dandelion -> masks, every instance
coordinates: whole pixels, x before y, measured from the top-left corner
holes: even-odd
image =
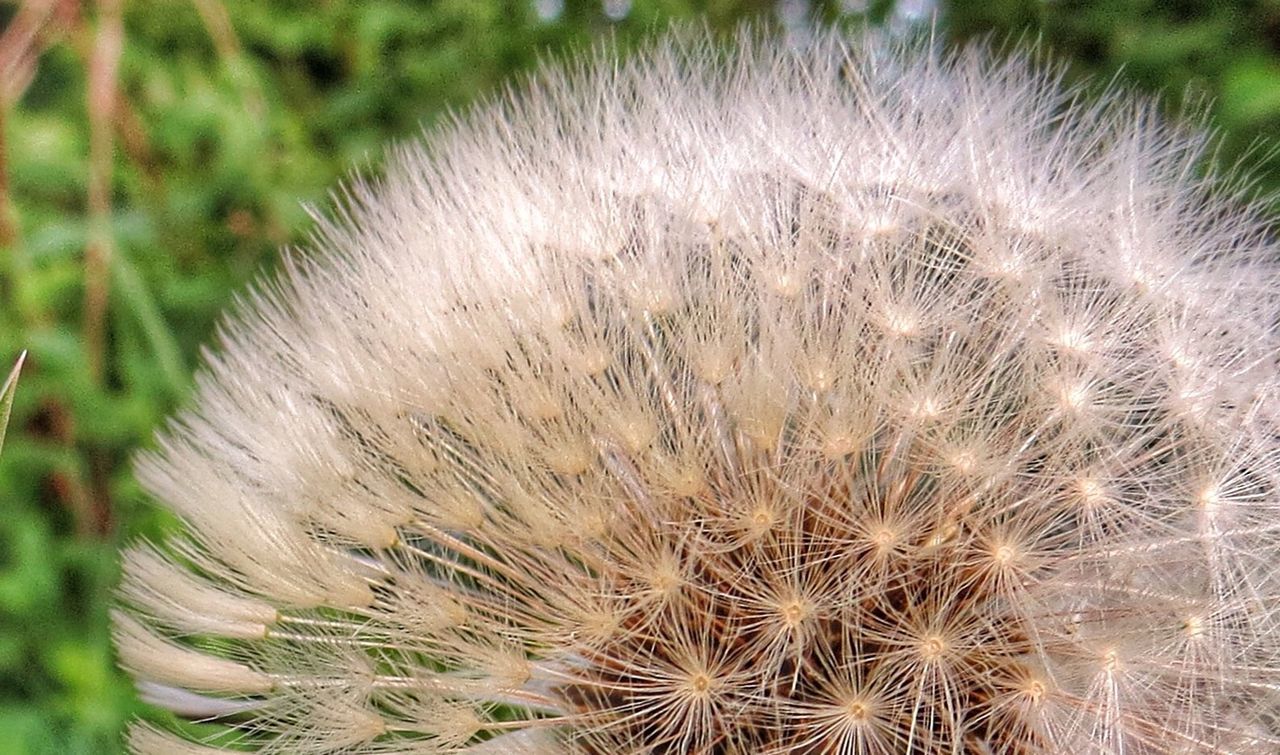
[[[254,296],[199,380],[196,400],[137,467],[146,487],[186,522],[186,537],[129,551],[115,628],[120,657],[148,700],[191,718],[222,723],[223,736],[197,743],[144,723],[129,734],[136,753],[660,754],[891,753],[1272,753],[1280,746],[1280,485],[1277,244],[1263,214],[1219,182],[1197,177],[1205,139],[1161,122],[1152,105],[1115,93],[1092,105],[1034,64],[822,34],[786,51],[743,38],[727,53],[697,35],[677,36],[629,62],[553,71],[395,155],[385,179],[356,187],[339,218],[321,222],[315,258],[290,261],[281,280]]]

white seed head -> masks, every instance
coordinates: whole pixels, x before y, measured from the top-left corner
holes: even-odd
[[[603,62],[550,73],[393,156],[385,179],[356,187],[338,219],[322,222],[315,258],[288,261],[282,280],[255,296],[200,379],[195,402],[138,467],[145,486],[189,525],[183,539],[129,552],[116,627],[120,656],[149,700],[187,716],[227,722],[227,751],[141,725],[129,737],[135,752],[672,754],[893,753],[1272,753],[1280,750],[1279,248],[1263,214],[1195,172],[1205,140],[1159,122],[1151,106],[1114,93],[1094,106],[1021,58],[999,63],[979,50],[953,55],[823,32],[795,50],[740,39],[729,53],[694,35],[677,36],[624,64]]]

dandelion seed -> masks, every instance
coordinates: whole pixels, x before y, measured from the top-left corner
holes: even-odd
[[[135,753],[631,754],[1270,753],[1280,750],[1280,333],[1280,250],[1262,213],[1194,172],[1205,141],[1157,121],[1148,105],[1117,94],[1092,107],[1026,62],[861,41],[825,31],[786,51],[743,39],[726,55],[702,38],[680,35],[630,62],[543,73],[517,96],[483,107],[393,158],[385,180],[356,187],[339,218],[322,224],[315,258],[291,261],[282,279],[253,298],[200,379],[195,404],[138,465],[143,484],[187,523],[185,537],[129,552],[115,631],[121,660],[153,703],[228,727],[215,746],[139,724],[128,738]]]

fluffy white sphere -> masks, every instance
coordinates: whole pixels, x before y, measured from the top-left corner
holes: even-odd
[[[182,540],[129,552],[116,631],[121,659],[151,700],[188,716],[225,720],[237,748],[266,753],[523,753],[755,755],[761,753],[1273,753],[1280,749],[1278,247],[1262,214],[1196,176],[1204,140],[1160,123],[1152,106],[1118,94],[1092,105],[1025,61],[852,40],[830,31],[793,50],[742,40],[728,53],[691,34],[620,64],[600,60],[540,77],[394,156],[384,180],[355,188],[340,218],[322,225],[316,252],[249,304],[200,378],[195,402],[138,467],[146,487],[190,526]],[[137,753],[226,753],[141,724],[130,736]]]

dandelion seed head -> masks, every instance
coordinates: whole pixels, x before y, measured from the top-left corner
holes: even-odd
[[[312,257],[296,257],[226,327],[188,409],[137,466],[144,486],[187,524],[184,536],[129,551],[115,624],[119,655],[150,702],[227,728],[217,745],[138,724],[128,741],[136,753],[626,754],[1265,753],[1280,748],[1279,280],[1273,226],[1216,178],[1194,178],[1205,140],[1153,116],[1153,106],[1116,92],[1091,105],[1048,70],[974,50],[953,54],[828,31],[783,50],[743,37],[727,53],[698,35],[677,35],[629,61],[556,68],[395,154],[383,179],[353,186],[334,219],[321,221]]]

